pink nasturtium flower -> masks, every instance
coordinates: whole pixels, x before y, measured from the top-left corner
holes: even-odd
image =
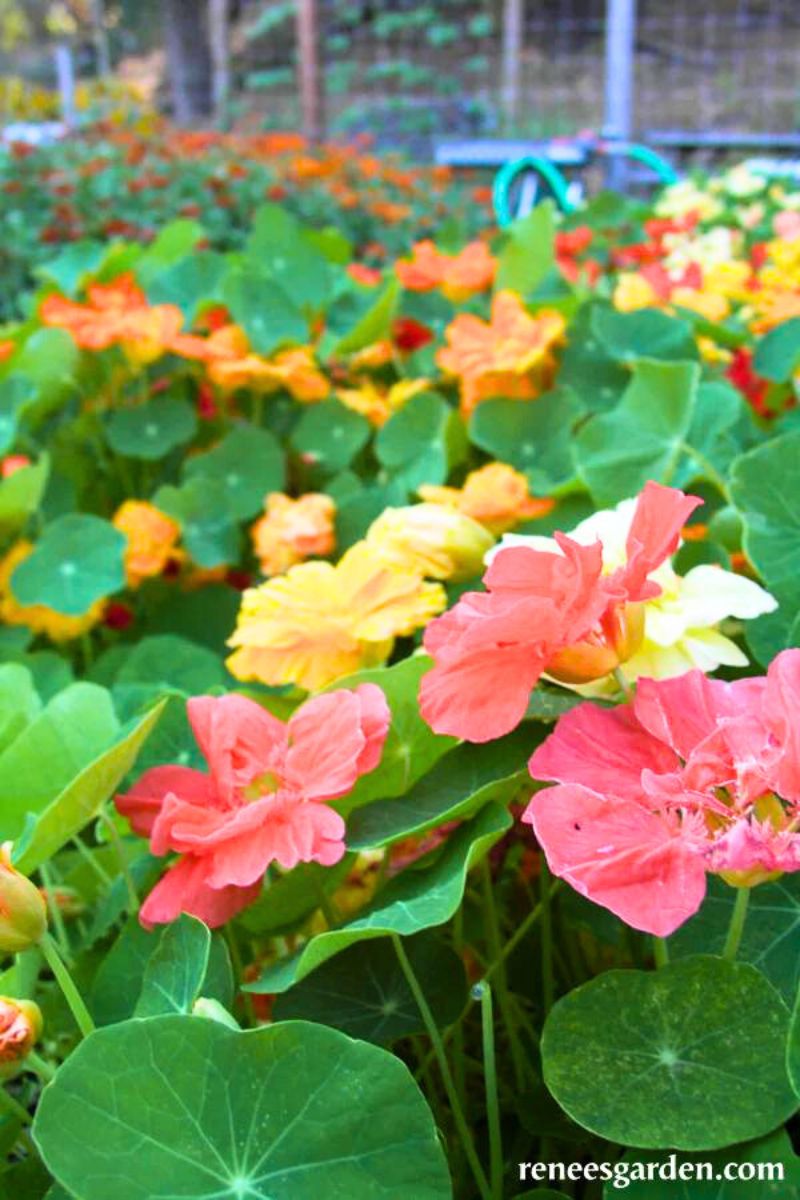
[[[335,863],[344,855],[344,819],[327,803],[349,793],[359,776],[373,770],[380,760],[391,716],[383,691],[374,684],[362,684],[354,690],[341,689],[307,700],[285,724],[253,701],[236,694],[190,699],[187,706],[190,723],[211,773],[177,765],[148,769],[128,793],[117,797],[116,805],[138,834],[149,837],[153,854],[177,853],[179,857],[150,894],[141,909],[141,920],[146,926],[169,922],[185,911],[213,926],[221,925],[258,897],[264,872],[273,861],[288,870],[300,862]]]
[[[467,592],[453,608],[428,625],[423,644],[435,663],[421,682],[420,703],[423,718],[436,732],[481,743],[510,732],[524,716],[531,691],[543,673],[572,684],[602,678],[638,649],[644,630],[642,603],[660,594],[660,586],[647,577],[677,549],[681,528],[701,500],[650,481],[639,497],[626,542],[626,561],[620,568],[604,575],[602,542],[584,546],[562,533],[554,535],[559,553],[520,545],[497,552],[483,578],[486,593]]]
[[[532,825],[554,873],[635,928],[666,937],[696,912],[705,895],[707,872],[719,874],[733,886],[750,886],[800,868],[800,731],[796,715],[800,706],[800,649],[781,652],[763,676],[728,683],[708,678],[699,670],[668,680],[640,680],[632,703],[608,710],[586,702],[562,717],[555,731],[534,753],[528,766],[534,779],[556,781],[558,786],[537,792],[522,818]]]

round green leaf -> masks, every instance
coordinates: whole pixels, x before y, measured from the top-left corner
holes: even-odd
[[[356,943],[320,967],[276,999],[273,1014],[275,1020],[303,1019],[328,1025],[366,1041],[387,1044],[398,1038],[425,1031],[424,1021],[401,968],[391,940],[383,938]],[[457,1019],[466,1000],[466,977],[463,963],[453,950],[439,939],[425,934],[407,940],[405,948],[437,1024],[442,1028]]]
[[[533,490],[541,494],[557,494],[574,486],[576,470],[573,454],[574,428],[584,409],[571,388],[559,388],[539,398],[535,404],[522,404],[517,401],[502,399],[486,401],[478,405],[470,421],[469,434],[473,443],[500,461],[511,465],[526,474]]]
[[[790,1011],[771,985],[754,967],[703,955],[672,964],[656,972],[610,971],[568,994],[555,1005],[543,1029],[542,1054],[545,1082],[560,1105],[577,1123],[607,1139],[636,1147],[713,1150],[772,1131],[790,1116],[798,1104],[789,1085],[784,1059]]]
[[[276,439],[268,432],[251,425],[235,428],[213,449],[207,453],[188,459],[184,467],[184,476],[188,479],[214,480],[223,488],[230,510],[238,519],[245,520],[261,511],[267,493],[282,490],[285,480],[284,455]]]
[[[215,1022],[187,1016],[165,1016],[129,1022],[94,1033],[78,1047],[43,1094],[35,1122],[35,1140],[51,1173],[79,1200],[151,1200],[155,1196],[203,1200],[389,1200],[411,1195],[416,1200],[450,1200],[451,1190],[446,1164],[430,1112],[404,1064],[387,1052],[324,1027],[294,1021],[247,1032],[232,1031]]]
[[[412,492],[425,483],[434,484],[444,483],[452,466],[463,458],[467,446],[463,422],[454,409],[435,393],[425,392],[413,397],[386,422],[377,435],[375,449],[379,461]]]
[[[311,461],[329,472],[339,471],[346,467],[369,439],[372,427],[365,418],[349,409],[335,399],[329,399],[308,408],[303,414],[292,435],[292,445],[299,454],[310,456]]]
[[[23,605],[43,604],[64,615],[81,616],[97,601],[121,589],[125,583],[124,556],[127,540],[111,523],[93,515],[76,513],[60,517],[49,525],[33,551],[16,569],[11,578],[11,588],[16,599]]]
[[[170,485],[160,487],[153,500],[156,505],[180,523],[186,548],[198,566],[210,568],[235,562],[239,556],[239,533],[226,490],[218,480],[194,477],[178,488]]]
[[[174,396],[160,396],[134,408],[118,410],[111,415],[106,426],[106,435],[111,448],[120,455],[143,460],[154,461],[164,457],[175,448],[191,440],[196,431],[197,424],[195,412],[187,400]]]

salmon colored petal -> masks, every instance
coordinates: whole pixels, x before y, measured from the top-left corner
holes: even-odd
[[[790,649],[779,654],[772,662],[767,673],[767,682],[763,703],[764,720],[782,748],[774,773],[774,789],[785,799],[796,803],[800,798],[800,649]]]
[[[665,561],[678,547],[681,530],[694,509],[703,503],[700,498],[686,495],[678,489],[663,486],[649,480],[639,497],[626,542],[627,562],[619,575],[631,600],[642,600],[661,594],[658,585],[646,582],[648,575]]]
[[[663,938],[669,935],[698,910],[707,889],[703,859],[681,834],[681,827],[633,802],[608,798],[578,785],[561,785],[536,794],[522,819],[532,825],[554,874],[567,880],[579,893],[610,910],[632,927]]]
[[[140,911],[140,921],[146,928],[173,921],[183,913],[196,917],[212,928],[222,926],[259,897],[261,889],[260,881],[247,888],[236,887],[212,888],[207,883],[207,864],[203,859],[186,856],[170,868],[146,899]]]
[[[535,657],[526,644],[507,646],[490,645],[470,651],[454,661],[436,665],[422,677],[419,695],[420,709],[424,720],[437,734],[447,734],[477,743],[489,741],[502,736],[515,728],[524,717],[530,694],[544,668],[544,659]]]
[[[327,805],[300,801],[285,797],[271,797],[258,803],[262,816],[260,826],[246,835],[228,840],[215,847],[210,863],[209,881],[215,888],[230,885],[246,886],[261,878],[270,862],[277,862],[285,869],[291,869],[299,863],[315,861],[327,866],[337,862],[344,854],[345,823],[341,815]]]
[[[534,779],[579,784],[613,796],[636,800],[642,796],[641,773],[647,768],[661,775],[675,770],[681,765],[674,752],[639,726],[628,705],[607,710],[588,703],[579,706],[561,717],[555,731],[536,749],[529,762],[529,771]]]
[[[212,844],[225,835],[231,821],[241,810],[232,811],[189,802],[171,793],[165,797],[160,811],[153,823],[151,834],[151,851],[157,855],[164,855],[171,850],[181,853],[199,853],[202,846]]]
[[[307,799],[323,800],[336,798],[350,791],[360,774],[378,763],[391,718],[382,690],[374,685],[364,685],[358,692],[342,689],[318,696],[304,703],[290,719],[288,727],[290,747],[286,759],[285,778],[288,785],[298,790]]]
[[[187,704],[187,712],[197,741],[208,763],[220,794],[229,805],[233,804],[236,792],[246,787],[259,776],[279,766],[286,749],[286,725],[253,700],[232,693],[221,697],[200,696],[190,699]]]
[[[213,785],[210,777],[195,769],[178,765],[166,765],[152,768],[144,773],[128,792],[117,796],[115,802],[118,811],[128,820],[135,832],[144,837],[150,837],[155,822],[160,813],[166,796],[173,793],[189,803],[204,806],[213,806]]]

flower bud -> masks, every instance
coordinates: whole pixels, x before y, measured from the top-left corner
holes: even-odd
[[[12,866],[10,854],[11,842],[0,847],[0,953],[18,953],[39,942],[47,929],[47,913],[45,900],[34,884]]]
[[[463,580],[482,574],[484,555],[494,546],[494,537],[478,522],[455,510],[433,503],[422,503],[406,507],[386,509],[368,530],[366,541],[381,557],[403,569],[417,570],[426,577],[441,580]]]
[[[42,1015],[38,1005],[31,1001],[0,997],[0,1074],[2,1069],[17,1064],[28,1055],[40,1037],[43,1027]]]

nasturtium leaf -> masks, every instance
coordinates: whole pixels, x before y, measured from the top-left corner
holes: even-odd
[[[250,425],[242,425],[234,428],[221,442],[208,452],[187,459],[182,472],[186,479],[215,480],[224,490],[230,511],[240,520],[251,518],[262,510],[266,496],[272,491],[282,491],[285,481],[284,455],[278,442],[269,432]]]
[[[603,1138],[631,1146],[653,1149],[713,1150],[772,1132],[798,1107],[786,1073],[785,1052],[790,1010],[766,978],[755,967],[709,956],[700,956],[673,963],[655,972],[610,970],[558,1000],[544,1026],[541,1048],[545,1083],[570,1118]]]
[[[71,662],[55,650],[39,650],[18,654],[13,660],[25,667],[31,674],[36,691],[43,702],[47,702],[75,681],[75,677]]]
[[[322,311],[329,296],[333,276],[328,258],[314,242],[305,236],[305,231],[297,218],[276,204],[264,205],[256,214],[253,229],[245,248],[245,262],[271,279],[275,280],[298,309],[308,315]]]
[[[560,494],[574,486],[576,469],[573,453],[574,429],[584,410],[574,392],[568,388],[559,388],[538,398],[535,404],[525,404],[512,400],[488,400],[478,405],[470,421],[469,434],[472,442],[501,462],[507,463],[525,473],[534,492],[545,495]]]
[[[469,816],[491,800],[505,801],[532,783],[525,767],[531,752],[531,733],[523,727],[505,738],[483,745],[462,744],[450,750],[403,795],[401,803],[396,799],[378,800],[355,810],[348,821],[346,844],[356,850],[383,846],[401,838],[419,834],[445,822]]]
[[[0,840],[14,840],[20,835],[28,813],[39,814],[100,754],[112,744],[120,729],[108,692],[92,684],[81,682],[70,686],[51,700],[44,709],[28,723],[0,754],[0,794],[4,797],[0,812]]]
[[[684,362],[662,362],[641,358],[634,364],[632,381],[614,411],[592,417],[578,432],[575,443],[579,468],[597,505],[604,508],[637,494],[649,479],[664,483],[671,482],[691,425],[700,369],[695,364]]]
[[[192,323],[203,308],[220,300],[222,280],[229,267],[224,256],[208,251],[194,253],[170,265],[148,281],[148,298],[152,304],[174,304],[182,310],[188,323]]]
[[[800,1161],[794,1152],[786,1130],[779,1130],[769,1136],[715,1153],[678,1154],[648,1151],[629,1152],[612,1167],[619,1182],[606,1182],[603,1194],[604,1200],[613,1200],[623,1191],[628,1200],[755,1200],[756,1194],[759,1200],[800,1200]],[[740,1178],[725,1178],[738,1170],[742,1172]]]
[[[783,996],[788,1004],[792,1004],[800,986],[800,876],[789,872],[774,880],[752,888],[744,930],[737,958],[756,966]],[[716,876],[709,876],[707,895],[698,913],[683,925],[670,939],[670,954],[674,958],[701,953],[721,954],[723,949],[738,891]]]
[[[331,1026],[351,1036],[379,1044],[388,1044],[398,1038],[425,1031],[424,1022],[399,962],[391,938],[356,943],[320,967],[275,1000],[272,1019],[279,1021],[295,1019],[312,1021]],[[427,933],[407,939],[404,947],[437,1025],[442,1028],[456,1020],[466,1001],[466,977],[463,962],[447,944]]]
[[[396,479],[392,479],[387,485],[358,486],[355,490],[347,492],[341,500],[334,497],[336,504],[335,530],[337,551],[342,553],[356,542],[363,538],[372,522],[388,507],[403,506],[408,500],[406,488]]]
[[[20,1161],[13,1163],[0,1174],[0,1200],[47,1200],[45,1194],[51,1181],[51,1177],[42,1164],[34,1155]],[[56,1195],[56,1200],[64,1200],[64,1192],[60,1196]],[[70,1200],[68,1195],[65,1200]]]
[[[453,738],[435,734],[422,718],[419,711],[418,692],[421,676],[430,668],[430,661],[426,656],[418,655],[407,658],[389,667],[368,669],[336,681],[324,690],[353,689],[363,683],[374,683],[383,691],[391,711],[392,719],[379,764],[376,769],[361,777],[340,808],[350,810],[380,799],[405,795],[410,787],[433,766],[442,755],[456,743]]]
[[[546,277],[555,264],[555,226],[553,205],[549,200],[535,206],[529,214],[514,221],[505,231],[505,240],[499,256],[497,274],[495,284],[496,290],[511,290],[528,297]]]
[[[42,706],[40,698],[35,688],[31,672],[22,664],[10,662],[0,665],[0,755],[40,713]]]
[[[34,422],[60,407],[63,402],[75,388],[75,373],[80,353],[72,338],[65,330],[55,328],[43,327],[31,334],[20,348],[14,359],[14,372],[33,384],[33,391],[25,405],[26,417]]]
[[[42,1096],[34,1128],[34,1138],[50,1171],[80,1200],[109,1200],[109,1184],[116,1200],[150,1200],[155,1196],[205,1200],[326,1200],[391,1200],[405,1194],[417,1200],[449,1200],[452,1193],[445,1159],[428,1106],[402,1061],[380,1048],[353,1040],[328,1027],[293,1021],[246,1032],[231,1031],[217,1022],[186,1016],[163,1016],[97,1031],[77,1048]]]
[[[754,654],[765,666],[781,649],[800,644],[800,523],[800,430],[770,440],[735,459],[731,467],[730,488],[732,502],[742,519],[743,527],[742,545],[745,553],[760,575],[766,587],[780,603],[777,611],[748,623],[747,640]]]
[[[318,934],[305,945],[299,953],[266,970],[257,981],[243,989],[257,993],[281,993],[339,952],[356,942],[395,933],[406,936],[443,924],[454,915],[462,899],[468,871],[509,828],[511,821],[507,811],[497,804],[488,804],[470,821],[462,825],[450,838],[440,853],[433,852],[412,869],[407,869],[392,879],[356,919],[341,927]]]
[[[137,915],[128,919],[97,970],[87,997],[87,1002],[95,1022],[99,1025],[107,1025],[127,1020],[133,1015],[141,990],[144,973],[148,962],[157,947],[159,935],[142,927]]]
[[[601,304],[596,301],[589,301],[580,308],[570,324],[567,344],[562,353],[558,375],[559,386],[573,389],[585,409],[591,412],[607,411],[618,401],[630,381],[630,373],[599,339],[592,326],[593,313]]]
[[[280,936],[293,931],[320,907],[323,897],[329,896],[345,879],[353,864],[354,856],[346,853],[337,864],[328,868],[312,862],[302,863],[282,874],[274,874],[274,868],[270,871],[261,896],[238,916],[238,920],[248,931],[264,936]]]
[[[387,337],[390,331],[392,322],[397,306],[399,294],[399,285],[396,279],[392,279],[382,292],[378,294],[371,306],[357,319],[353,326],[342,335],[332,348],[332,352],[338,356],[349,355]]]
[[[414,491],[423,483],[440,484],[445,482],[452,467],[462,460],[466,451],[466,440],[463,423],[456,411],[435,393],[427,392],[413,397],[387,420],[378,433],[375,444],[375,452],[382,465],[410,491]]]
[[[222,687],[226,680],[224,665],[218,656],[207,648],[181,637],[166,634],[145,637],[129,650],[113,681],[112,692],[122,714],[133,712],[152,696],[165,692],[178,691],[189,695],[205,693]]]
[[[201,567],[212,568],[238,561],[240,540],[235,514],[230,507],[228,493],[220,480],[195,477],[176,487],[166,484],[156,492],[152,502],[180,523],[184,545],[195,562]]]
[[[310,456],[310,461],[332,474],[346,467],[369,439],[373,428],[364,417],[346,407],[335,399],[328,399],[310,407],[303,413],[292,434],[292,445],[297,452],[304,456]]]
[[[25,844],[17,864],[21,870],[29,873],[51,857],[98,814],[103,804],[111,798],[133,766],[141,748],[160,718],[161,709],[160,705],[144,715],[134,726],[123,733],[114,744],[96,757],[41,811],[30,837]]]
[[[37,393],[36,385],[26,376],[16,372],[0,380],[0,453],[4,453],[12,447],[16,436],[20,417],[35,398]]]
[[[269,356],[288,343],[307,343],[309,336],[309,325],[303,314],[279,284],[260,271],[245,267],[233,267],[225,278],[222,288],[223,299],[230,310],[235,322],[244,329],[253,351],[259,354]]]
[[[530,696],[525,715],[525,720],[532,720],[545,723],[551,723],[583,702],[583,697],[567,690],[549,686],[540,681]],[[528,743],[530,748],[530,733],[528,733]]]
[[[631,364],[641,358],[665,361],[697,361],[698,352],[691,326],[688,322],[656,309],[645,308],[630,312],[622,312],[610,306],[596,306],[592,314],[592,327],[594,334],[609,354],[622,363]]]
[[[60,253],[46,263],[34,268],[33,274],[39,279],[54,286],[62,294],[74,298],[87,281],[98,272],[109,251],[109,244],[99,241],[84,240],[68,244]]]
[[[685,451],[672,480],[672,485],[688,491],[691,484],[701,480],[716,485],[719,491],[724,488],[732,461],[744,448],[742,433],[746,417],[744,402],[737,390],[724,383],[706,382],[698,385],[690,428],[687,433]]]
[[[756,374],[774,382],[780,383],[791,379],[800,361],[800,318],[795,317],[771,329],[756,345],[753,358],[753,368]]]
[[[195,1000],[199,997],[208,966],[212,934],[202,921],[184,913],[161,932],[158,945],[150,957],[144,972],[141,991],[134,1013],[135,1017],[152,1017],[172,1013],[190,1014]]]
[[[125,583],[124,556],[128,539],[109,522],[91,514],[75,513],[58,518],[48,525],[31,554],[17,566],[11,577],[11,589],[16,600],[23,605],[45,605],[59,613],[71,616],[83,616],[95,602],[121,589]]]
[[[155,461],[164,457],[177,447],[189,442],[196,432],[197,422],[195,411],[186,399],[178,396],[166,395],[156,397],[132,408],[117,409],[110,417],[106,427],[106,435],[110,446],[117,453],[127,457],[149,461]]]
[[[198,243],[205,237],[205,229],[195,220],[180,218],[165,224],[153,242],[136,262],[136,274],[146,291],[152,280],[158,277],[166,267],[182,261],[194,253]]]
[[[38,510],[46,488],[49,472],[49,457],[45,454],[40,457],[38,462],[21,468],[0,482],[0,533],[6,535],[20,529],[29,517]]]
[[[227,653],[226,642],[235,623],[241,599],[240,593],[233,587],[225,583],[207,584],[201,589],[177,592],[174,588],[165,589],[161,595],[161,603],[150,619],[149,626],[154,634],[168,633],[183,637],[212,650],[222,659]]]

